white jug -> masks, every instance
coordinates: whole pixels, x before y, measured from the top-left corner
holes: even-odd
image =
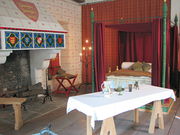
[[[111,89],[110,89],[112,85],[112,81],[105,81],[101,84],[101,88],[104,93],[108,93],[107,92],[110,94],[111,93]]]

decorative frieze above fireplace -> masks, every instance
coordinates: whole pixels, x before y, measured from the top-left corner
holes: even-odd
[[[65,48],[65,34],[63,33],[59,33],[41,32],[21,31],[13,30],[12,30],[1,30],[1,39],[0,50],[24,50],[41,49],[61,49]]]

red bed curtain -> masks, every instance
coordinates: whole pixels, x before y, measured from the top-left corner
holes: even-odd
[[[119,51],[118,49],[119,55],[119,64],[118,62],[119,67],[121,66],[122,62],[127,61],[135,62],[137,61],[141,61],[152,62],[152,40],[151,33],[149,32],[141,33],[143,32],[119,32]]]
[[[158,19],[153,21],[152,30],[152,47],[153,49],[151,53],[153,55],[152,64],[152,85],[159,86],[161,86],[161,79],[162,59],[161,55],[162,57],[162,50],[161,52],[162,48],[162,20]]]
[[[96,91],[101,91],[101,84],[105,79],[105,72],[104,55],[104,42],[103,35],[104,25],[101,23],[95,23],[94,26],[94,60],[95,76],[95,87]]]
[[[171,67],[170,75],[171,77],[170,76],[171,80],[170,78],[171,82],[170,80],[171,85],[171,88],[178,90],[179,88],[179,83],[178,81],[180,78],[178,75],[178,54],[179,46],[178,48],[179,43],[178,38],[178,28],[177,26],[173,26],[171,29],[171,49],[170,47],[171,51],[171,65],[170,63]]]

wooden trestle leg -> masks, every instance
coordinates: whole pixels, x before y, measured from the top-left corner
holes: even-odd
[[[154,101],[152,113],[150,122],[149,131],[150,134],[153,134],[154,132],[155,127],[156,119],[158,119],[159,128],[162,129],[164,129],[164,123],[162,109],[161,105],[161,101]]]
[[[15,113],[15,130],[18,130],[22,127],[23,123],[21,111],[21,104],[13,104],[13,108]]]
[[[139,113],[138,109],[135,109],[134,112],[134,122],[135,124],[139,123]]]
[[[115,125],[113,117],[109,117],[111,118],[108,118],[104,120],[103,121],[100,133],[100,135],[117,135],[115,127]],[[91,117],[89,116],[87,116],[87,128],[86,132],[87,130],[87,135],[92,135],[92,128],[90,122],[91,124]]]
[[[104,120],[103,121],[101,129],[100,135],[117,135],[115,127],[115,125],[113,117],[109,117],[111,118],[108,118]]]
[[[92,131],[91,122],[91,116],[87,116],[87,123],[86,124],[87,128],[86,126],[87,130],[85,131],[87,131],[87,135],[92,135]]]

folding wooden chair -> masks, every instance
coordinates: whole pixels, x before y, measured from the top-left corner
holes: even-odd
[[[56,77],[56,81],[57,80],[59,84],[55,92],[56,93],[63,93],[68,97],[71,91],[73,90],[77,92],[80,90],[76,89],[75,85],[74,84],[77,77],[77,73],[76,75],[72,75],[68,76],[70,74],[67,74],[67,76]],[[70,86],[68,87],[63,84],[66,80]],[[63,88],[65,89],[60,89]]]

